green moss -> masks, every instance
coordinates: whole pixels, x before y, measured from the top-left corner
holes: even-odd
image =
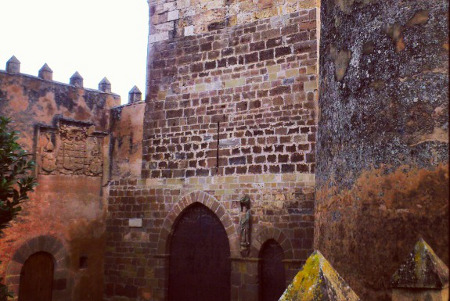
[[[395,288],[442,288],[448,284],[449,275],[448,268],[425,241],[421,238],[415,245],[413,250],[409,255],[407,260],[405,261],[391,278],[391,285]]]
[[[423,271],[424,267],[423,264],[423,260],[425,257],[425,242],[421,239],[420,239],[415,246],[414,251],[414,259],[415,267],[414,271],[415,273],[416,279],[422,279],[423,277]]]
[[[347,301],[354,300],[360,300],[354,292],[353,292],[319,251],[315,251],[308,259],[300,272],[296,275],[294,279],[280,299],[280,301],[291,301],[295,300],[304,301],[337,300]],[[329,291],[333,292],[333,296],[329,296]],[[327,288],[331,285],[331,289]]]

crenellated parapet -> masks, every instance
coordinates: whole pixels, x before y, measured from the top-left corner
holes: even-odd
[[[0,70],[0,115],[10,117],[14,122],[15,129],[21,132],[22,144],[28,151],[33,151],[35,137],[33,135],[36,125],[41,125],[52,127],[62,118],[88,123],[95,127],[95,131],[108,132],[110,120],[109,116],[111,107],[120,105],[120,96],[111,92],[111,84],[106,77],[99,84],[98,89],[85,88],[83,84],[83,77],[76,71],[67,83],[58,82],[53,80],[53,71],[48,64],[44,64],[38,72],[37,76],[21,73],[20,69],[21,63],[14,55],[6,64],[5,71]]]
[[[53,80],[53,70],[45,63],[41,69],[39,70],[38,77],[39,77],[45,80],[49,80],[49,81]]]
[[[35,77],[32,75],[20,73],[21,62],[13,55],[6,63],[5,71],[0,70],[0,73],[4,72],[9,75],[20,75],[28,77]],[[38,76],[34,78],[52,82],[53,80],[53,71],[46,62],[38,72]],[[69,84],[76,87],[83,88],[83,78],[77,70],[69,80]],[[111,84],[105,76],[99,83],[97,91],[113,94],[115,94],[111,92]],[[63,83],[54,81],[54,83],[61,85],[68,85]],[[93,88],[88,90],[94,90]]]
[[[135,86],[130,90],[129,95],[129,99],[128,103],[130,104],[134,103],[139,102],[142,100],[142,94],[138,87],[136,86]]]
[[[20,73],[20,64],[21,64],[19,60],[14,56],[13,56],[7,61],[6,66],[6,72],[13,74],[17,74]]]

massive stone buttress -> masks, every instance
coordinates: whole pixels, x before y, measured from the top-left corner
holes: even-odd
[[[324,254],[363,300],[389,300],[389,278],[418,238],[422,236],[432,245],[438,255],[448,264],[448,26],[448,1],[349,1],[325,0],[321,5],[320,87],[318,138],[317,142],[315,247]]]

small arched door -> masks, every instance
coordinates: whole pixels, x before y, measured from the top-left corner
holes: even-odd
[[[225,230],[221,222],[213,212],[208,208],[201,204],[194,204],[186,209],[181,215],[176,223],[170,244],[169,275],[169,285],[168,300],[173,301],[230,301],[230,276],[231,272],[230,253],[228,238]]]
[[[260,290],[260,301],[276,301],[280,298],[286,288],[285,275],[285,269],[282,261],[284,256],[283,254],[283,250],[279,244],[274,240],[272,239],[265,242],[262,247],[260,253],[259,276]]]
[[[19,301],[52,301],[52,288],[54,272],[54,261],[51,254],[44,252],[39,252],[30,256],[25,262],[22,268],[20,276],[19,295]]]

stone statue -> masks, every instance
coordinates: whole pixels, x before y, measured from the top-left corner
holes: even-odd
[[[250,247],[251,216],[250,205],[250,196],[246,195],[240,199],[240,206],[241,210],[240,219],[240,249],[241,255],[245,257],[249,255]]]

